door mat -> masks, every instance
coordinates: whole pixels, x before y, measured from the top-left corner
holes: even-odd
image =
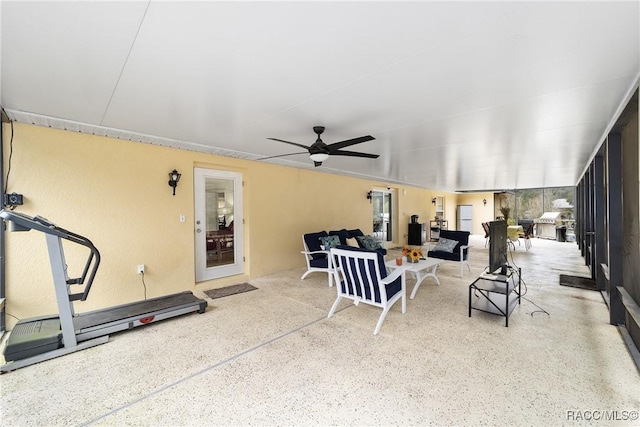
[[[216,299],[236,294],[247,292],[258,289],[248,283],[240,283],[242,284],[233,285],[215,289],[203,291],[207,296],[212,299]]]
[[[595,281],[589,278],[561,274],[559,283],[561,286],[565,286],[579,288],[589,290],[597,290]]]

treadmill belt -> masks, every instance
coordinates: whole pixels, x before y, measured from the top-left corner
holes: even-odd
[[[109,323],[124,319],[143,315],[182,306],[197,305],[201,300],[193,295],[189,290],[181,293],[155,298],[95,311],[81,314],[74,318],[74,326],[76,330],[82,330],[100,325]]]

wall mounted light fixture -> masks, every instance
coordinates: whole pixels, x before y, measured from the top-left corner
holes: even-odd
[[[434,206],[436,205],[436,198],[435,197],[431,199],[433,200],[431,201]]]
[[[367,194],[366,198],[367,196],[367,198],[370,202],[371,204],[372,202],[372,191],[369,191]]]
[[[486,206],[487,202],[486,198],[482,200],[484,201],[483,202],[484,206]]]
[[[173,171],[169,173],[169,178],[168,185],[173,188],[173,194],[175,197],[175,191],[178,183],[180,179],[181,175],[175,168]]]

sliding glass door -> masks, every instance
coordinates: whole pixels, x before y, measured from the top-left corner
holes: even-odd
[[[379,242],[389,242],[393,241],[394,218],[393,211],[393,192],[390,190],[373,190],[371,202],[372,203],[373,223],[373,235]]]

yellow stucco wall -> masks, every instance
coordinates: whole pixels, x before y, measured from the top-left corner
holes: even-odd
[[[323,173],[321,169],[303,170],[140,143],[13,123],[13,153],[7,191],[23,193],[26,203],[15,210],[30,215],[42,215],[62,227],[88,237],[101,252],[102,261],[88,301],[76,304],[76,310],[81,312],[143,299],[144,291],[136,266],[145,263],[147,298],[186,290],[207,289],[303,266],[301,234],[314,231],[357,227],[369,234],[372,230],[372,208],[366,197],[367,192],[379,186],[396,190],[399,231],[391,245],[404,245],[410,215],[418,214],[422,223],[433,217],[434,211],[430,201],[436,193],[428,190]],[[242,172],[244,181],[244,254],[246,258],[245,275],[195,284],[193,167],[204,167]],[[7,313],[20,318],[57,313],[45,238],[42,233],[30,232],[6,233]],[[87,254],[72,245],[64,245],[71,276],[79,275]],[[169,172],[174,168],[183,173],[174,197],[167,183]],[[11,131],[10,126],[4,123],[5,172],[8,168]],[[457,195],[440,193],[450,205],[455,206]],[[446,213],[451,222],[455,221],[455,209],[448,208]],[[15,320],[8,316],[7,323],[10,329]],[[185,215],[186,222],[179,222],[180,215]]]
[[[490,192],[486,193],[469,193],[459,194],[457,197],[457,205],[473,205],[473,234],[480,234],[484,235],[484,231],[482,227],[482,222],[494,221],[494,197],[493,193]],[[486,207],[483,201],[486,200]]]

